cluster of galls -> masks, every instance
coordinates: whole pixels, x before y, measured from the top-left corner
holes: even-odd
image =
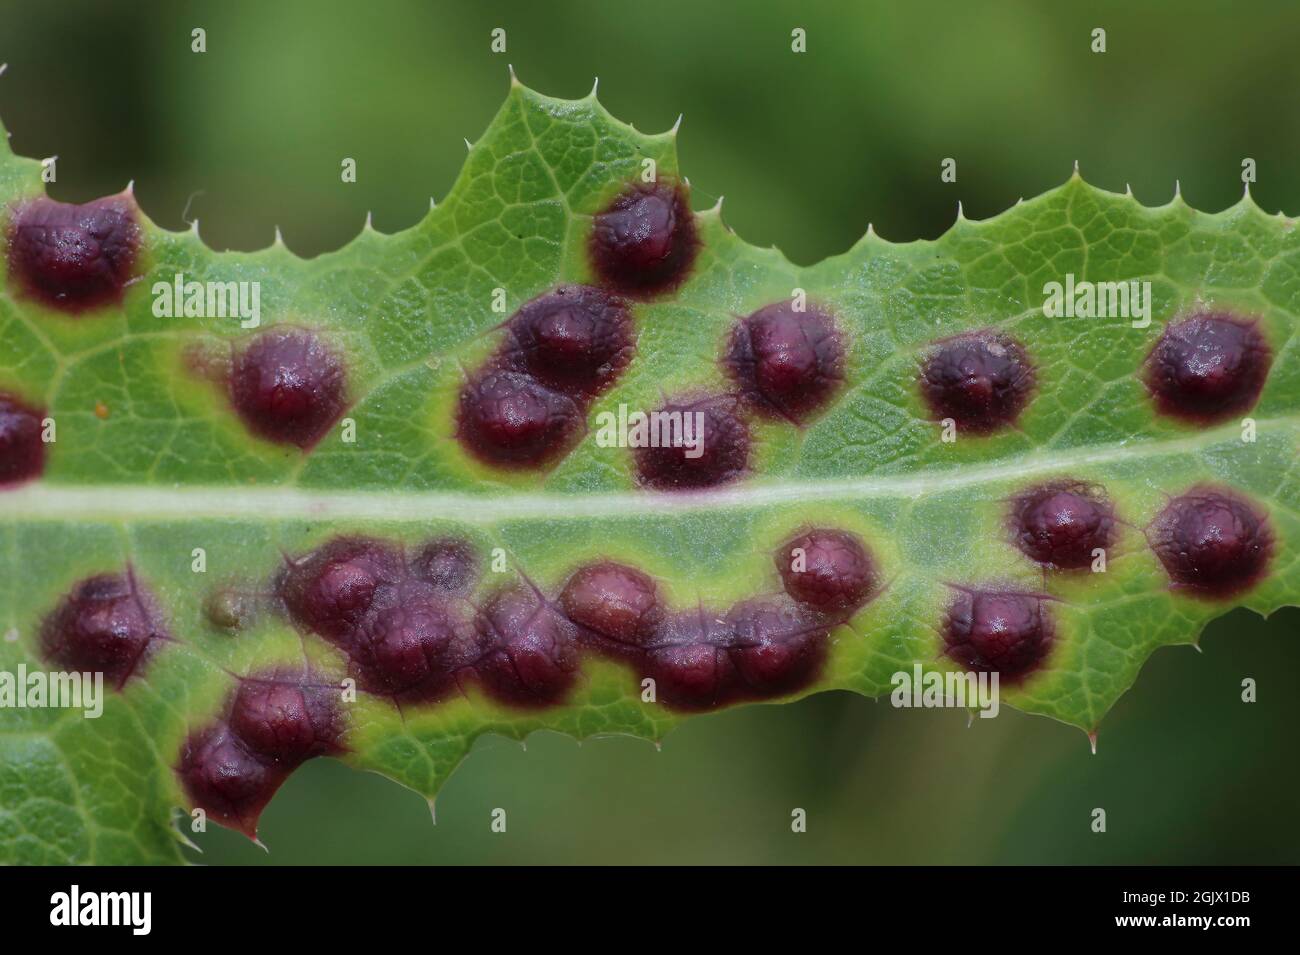
[[[493,466],[510,469],[544,467],[568,453],[580,436],[589,402],[609,387],[634,355],[634,332],[625,300],[654,298],[678,287],[691,269],[699,247],[694,222],[683,187],[663,180],[626,189],[595,217],[588,243],[593,270],[603,287],[567,286],[527,303],[506,324],[506,340],[486,364],[471,375],[460,393],[457,434],[468,453]],[[843,379],[844,347],[833,318],[823,309],[789,301],[770,305],[736,322],[720,363],[736,387],[733,393],[693,393],[675,396],[655,410],[654,420],[702,420],[701,436],[674,431],[672,441],[654,441],[635,448],[636,473],[642,487],[672,491],[717,487],[747,474],[752,443],[747,413],[801,425],[825,408]]]
[[[479,566],[471,545],[458,538],[437,538],[409,553],[399,545],[371,538],[339,537],[286,564],[275,580],[274,593],[294,622],[342,650],[359,688],[401,704],[433,704],[475,687],[505,706],[529,710],[563,704],[578,681],[584,653],[626,662],[640,681],[653,680],[654,699],[675,710],[694,711],[793,694],[816,681],[827,655],[830,633],[882,590],[877,564],[856,534],[814,527],[787,539],[773,555],[784,593],[742,600],[723,610],[669,607],[653,577],[627,564],[602,559],[577,568],[552,598],[526,583],[503,586],[474,601]],[[260,811],[291,772],[307,758],[343,751],[339,688],[304,674],[267,673],[241,679],[219,718],[188,736],[175,769],[192,801],[216,820],[254,836]],[[1174,585],[1200,596],[1222,597],[1250,587],[1265,571],[1273,543],[1267,517],[1243,498],[1221,489],[1199,487],[1170,501],[1147,532]],[[141,673],[155,649],[169,638],[153,596],[130,570],[85,578],[51,610],[40,627],[40,645],[44,659],[64,670],[101,671],[117,690]],[[1050,596],[991,586],[956,588],[940,629],[946,655],[964,668],[995,672],[1016,683],[1042,666],[1053,644]],[[1084,568],[1096,548],[1110,547],[1117,519],[1097,488],[1060,481],[1027,491],[1011,501],[1010,519],[1016,545],[1046,568],[1064,571]],[[214,621],[224,626],[240,615],[220,600]]]
[[[859,540],[839,530],[812,530],[787,543],[775,556],[786,594],[740,602],[724,611],[668,609],[650,576],[606,560],[576,570],[554,601],[527,585],[499,589],[478,607],[468,599],[478,574],[473,553],[463,541],[435,540],[413,556],[383,541],[339,538],[285,567],[276,589],[293,620],[342,649],[361,688],[397,701],[433,702],[473,684],[506,705],[533,707],[561,702],[575,684],[583,651],[625,660],[673,707],[696,710],[794,692],[816,678],[831,631],[879,590],[874,563]],[[600,287],[563,286],[526,304],[506,323],[504,341],[484,366],[471,374],[459,397],[458,438],[469,453],[495,467],[532,468],[555,462],[579,439],[589,404],[612,385],[634,356],[636,335],[628,301],[654,298],[681,286],[700,246],[683,187],[663,181],[627,189],[594,218],[588,252]],[[749,473],[750,415],[802,426],[825,409],[843,384],[845,347],[833,316],[819,305],[771,304],[735,322],[719,362],[734,391],[674,397],[658,411],[704,415],[702,455],[684,444],[636,449],[637,479],[648,489],[681,490],[715,487]],[[178,769],[192,797],[216,818],[251,833],[261,808],[292,768],[308,757],[338,750],[342,729],[332,688],[273,674],[241,681],[222,720],[189,738]],[[77,206],[37,197],[14,207],[6,233],[8,273],[18,293],[71,316],[117,303],[137,274],[140,233],[134,201],[124,194]],[[311,330],[282,326],[263,331],[203,368],[217,371],[230,404],[249,430],[269,441],[310,450],[348,406],[347,374],[342,356]],[[1257,322],[1205,312],[1169,324],[1146,359],[1141,375],[1157,413],[1197,424],[1219,424],[1252,408],[1268,376],[1272,353]],[[1274,544],[1268,518],[1254,503],[1227,489],[1202,486],[1170,500],[1145,533],[1176,589],[1209,599],[1231,596],[1252,586],[1265,574]],[[45,619],[39,637],[44,658],[65,669],[102,671],[116,689],[138,674],[166,635],[153,596],[128,571],[83,579]],[[1014,426],[1036,390],[1036,373],[1025,346],[1000,330],[983,328],[935,343],[921,361],[917,387],[932,416],[976,437]],[[941,628],[945,651],[958,664],[1019,680],[1042,665],[1053,643],[1050,597],[993,586],[956,588]],[[1113,543],[1118,518],[1099,488],[1063,480],[1026,491],[1009,502],[1011,537],[1026,556],[1051,571],[1080,571]],[[45,460],[39,407],[0,390],[0,489],[40,476]]]
[[[525,303],[507,322],[504,342],[482,367],[470,373],[459,394],[457,435],[463,447],[477,459],[504,469],[530,468],[550,464],[567,453],[581,436],[590,402],[612,385],[631,359],[635,349],[635,331],[631,315],[623,299],[591,286],[569,285]]]
[[[275,588],[293,622],[330,642],[344,653],[360,689],[403,703],[434,703],[465,691],[472,683],[503,704],[526,708],[548,705],[562,699],[576,678],[577,660],[561,622],[532,588],[520,584],[497,590],[478,608],[468,599],[478,577],[477,559],[467,542],[447,537],[429,542],[413,554],[390,542],[371,538],[340,537],[291,562],[281,572]]]
[[[1271,351],[1257,323],[1224,314],[1204,313],[1169,323],[1146,359],[1142,378],[1158,413],[1199,424],[1219,424],[1249,410],[1257,401],[1270,369]],[[975,435],[985,435],[1012,426],[1031,399],[1036,383],[1035,371],[1024,346],[1010,336],[991,328],[958,335],[935,344],[923,362],[920,374],[921,393],[935,419],[954,421],[959,430]]]
[[[693,266],[700,244],[683,185],[662,180],[625,189],[594,217],[588,242],[591,265],[600,287],[565,285],[524,305],[505,325],[506,337],[496,353],[467,379],[459,398],[456,431],[465,450],[482,461],[508,470],[548,466],[569,452],[581,436],[590,402],[609,388],[629,363],[635,350],[635,330],[627,300],[652,299],[680,287]],[[734,392],[676,396],[657,411],[704,414],[702,454],[687,442],[635,449],[637,476],[643,486],[663,491],[716,487],[748,474],[751,444],[747,414],[803,425],[828,405],[843,382],[845,346],[833,316],[822,307],[788,301],[767,306],[735,322],[720,360]],[[76,206],[36,197],[14,206],[6,234],[9,273],[20,293],[71,315],[119,302],[137,272],[141,232],[133,199],[124,194]],[[248,429],[264,439],[309,451],[336,423],[348,405],[347,371],[341,354],[312,330],[287,326],[264,330],[217,361],[202,360],[206,370],[217,370],[230,404]],[[1206,312],[1169,324],[1144,363],[1142,377],[1157,413],[1200,424],[1220,423],[1251,408],[1267,379],[1272,354],[1257,322]],[[1036,388],[1036,373],[1025,346],[1000,330],[982,329],[934,343],[922,361],[918,379],[921,396],[932,415],[976,437],[1014,426]],[[18,396],[0,391],[0,488],[39,476],[45,460],[34,437],[38,412]]]
[[[286,566],[275,587],[292,620],[341,649],[360,688],[402,703],[435,703],[475,686],[497,701],[516,708],[537,708],[562,703],[577,682],[581,654],[591,652],[632,662],[641,678],[655,679],[658,699],[673,707],[696,709],[789,693],[812,681],[823,659],[828,631],[871,598],[878,587],[874,563],[857,537],[840,531],[812,529],[789,542],[776,555],[787,595],[741,602],[721,613],[701,607],[681,612],[667,609],[655,581],[640,570],[608,560],[578,568],[554,599],[525,583],[501,587],[476,604],[469,596],[478,574],[469,544],[456,539],[434,540],[410,556],[390,542],[367,538],[335,538]]]
[[[37,196],[14,207],[6,233],[8,271],[18,293],[51,308],[72,315],[121,304],[127,286],[137,279],[141,232],[134,197],[127,193],[77,205]],[[317,443],[338,419],[347,405],[346,373],[341,356],[312,331],[288,326],[265,330],[231,351],[228,361],[204,362],[207,369],[219,369],[230,405],[251,432],[268,441],[309,449]],[[0,391],[0,487],[39,475],[44,456],[31,435],[34,411],[12,395]]]
[[[740,601],[721,612],[702,605],[680,611],[667,607],[655,581],[643,571],[620,563],[600,561],[578,568],[561,589],[557,603],[575,629],[579,644],[604,656],[629,662],[640,680],[653,679],[655,699],[671,707],[686,710],[710,709],[743,700],[768,699],[796,692],[816,680],[826,657],[830,631],[874,597],[880,588],[875,563],[859,538],[839,530],[809,529],[783,544],[773,556],[786,594]]]
[[[1273,550],[1273,535],[1267,514],[1240,495],[1223,488],[1200,486],[1170,500],[1146,531],[1152,549],[1170,577],[1173,588],[1191,596],[1209,599],[1228,597],[1248,589],[1264,576]],[[1041,667],[1052,647],[1054,631],[1047,595],[997,587],[957,587],[941,631],[947,656],[969,670],[998,672],[1004,680],[1018,681]],[[1084,571],[1109,552],[1115,540],[1118,521],[1112,505],[1099,487],[1073,481],[1056,481],[1026,490],[1009,501],[1008,524],[1013,544],[1046,571]]]
[[[134,275],[140,237],[133,197],[126,193],[78,205],[38,197],[23,201],[14,207],[5,232],[8,272],[15,293],[71,315],[120,302],[125,288]],[[41,437],[42,410],[15,394],[0,389],[0,490],[40,477],[45,463],[45,449]]]
[[[626,189],[595,217],[588,244],[593,267],[602,287],[567,284],[528,302],[505,323],[505,340],[487,362],[468,376],[459,394],[456,435],[468,454],[492,466],[510,470],[546,467],[566,455],[581,437],[590,403],[610,388],[634,356],[637,335],[627,300],[651,298],[677,287],[687,276],[699,247],[694,222],[683,187],[665,180]]]
[[[528,709],[561,704],[577,682],[582,655],[594,654],[630,663],[639,680],[654,680],[656,700],[679,710],[711,709],[745,699],[767,699],[795,692],[815,681],[826,656],[830,630],[875,596],[880,587],[874,562],[857,536],[836,530],[810,529],[787,541],[773,556],[787,593],[738,603],[720,613],[701,607],[679,611],[668,608],[654,579],[636,568],[604,559],[577,568],[552,600],[527,584],[500,587],[477,606],[469,599],[479,575],[471,545],[455,537],[432,540],[409,556],[400,546],[370,538],[336,537],[286,566],[276,581],[276,593],[294,622],[342,650],[360,687],[399,703],[437,703],[474,685],[505,706]],[[217,719],[188,735],[175,769],[188,797],[212,819],[255,838],[259,814],[292,771],[308,758],[342,752],[345,723],[339,704],[340,687],[302,675],[274,672],[241,679]]]
[[[636,449],[637,477],[642,486],[656,490],[677,491],[716,488],[748,474],[751,446],[750,416],[803,426],[828,406],[843,383],[845,350],[842,337],[832,316],[823,308],[789,300],[764,307],[736,321],[720,359],[723,371],[735,387],[731,393],[684,395],[657,408],[659,414],[702,414],[698,448],[688,441]]]
[[[1169,500],[1145,531],[1150,546],[1168,574],[1174,588],[1195,597],[1220,598],[1235,595],[1253,586],[1265,574],[1273,549],[1273,534],[1267,514],[1251,501],[1229,489],[1203,484]],[[1032,488],[1011,499],[1008,520],[1013,541],[1025,555],[1048,570],[1082,571],[1110,552],[1119,520],[1101,488],[1075,481],[1058,481]]]
[[[260,813],[290,774],[307,759],[341,753],[345,724],[340,705],[342,688],[318,681],[308,673],[297,675],[272,672],[240,679],[227,703],[223,714],[212,723],[188,735],[175,770],[189,798],[212,819],[255,838]]]
[[[1169,324],[1146,360],[1143,379],[1159,413],[1204,424],[1220,423],[1248,410],[1257,400],[1270,367],[1270,351],[1256,323],[1206,313]],[[1274,541],[1266,513],[1227,488],[1198,487],[1170,501],[1147,530],[1148,540],[1176,589],[1196,597],[1221,598],[1249,589],[1266,573]],[[921,394],[936,419],[952,419],[960,431],[983,436],[1013,425],[1032,397],[1037,379],[1024,346],[996,330],[981,330],[938,342],[923,362],[920,375]],[[1050,650],[1054,632],[1047,596],[994,587],[957,589],[942,630],[947,655],[965,668],[998,672],[1003,679],[1018,680],[1039,668]],[[1031,489],[1011,500],[1009,522],[1013,541],[1026,556],[1050,571],[1086,569],[1113,544],[1118,519],[1100,488],[1065,480]]]
[[[996,585],[952,586],[953,594],[940,630],[946,656],[965,670],[997,673],[1003,682],[1018,683],[1044,665],[1056,636],[1047,595]],[[1009,503],[1008,524],[1012,542],[1030,559],[1048,571],[1077,571],[1091,567],[1099,549],[1104,555],[1114,542],[1116,522],[1111,504],[1098,489],[1080,482],[1058,481],[1031,488],[1014,497]]]
[[[994,585],[969,587],[953,585],[954,594],[940,629],[946,655],[964,669],[979,672],[996,672],[1004,682],[1019,682],[1043,666],[1054,642],[1054,628],[1047,595]],[[1057,481],[1031,488],[1014,497],[1008,504],[1008,527],[1013,544],[1046,571],[1077,571],[1091,567],[1099,550],[1105,555],[1114,542],[1116,522],[1112,506],[1099,489],[1076,481]]]
[[[343,649],[362,688],[401,702],[437,702],[476,684],[493,699],[515,707],[543,707],[563,702],[576,682],[583,652],[629,662],[639,679],[654,679],[657,699],[675,709],[698,710],[788,694],[812,683],[824,662],[829,632],[874,597],[880,586],[876,564],[859,538],[842,530],[808,529],[783,544],[773,556],[785,594],[743,600],[726,609],[669,609],[654,579],[639,569],[605,559],[578,568],[553,598],[525,584],[500,588],[477,606],[468,599],[476,576],[470,545],[458,540],[435,540],[409,558],[394,544],[365,538],[336,538],[287,566],[276,587],[293,620]],[[1222,489],[1198,488],[1171,500],[1149,529],[1154,549],[1176,587],[1196,596],[1223,597],[1250,587],[1265,571],[1273,543],[1267,517],[1248,501]],[[1019,681],[1043,665],[1055,635],[1046,595],[991,585],[956,588],[940,629],[946,654],[965,668],[997,672],[1007,681]],[[1063,480],[1027,490],[1010,501],[1009,520],[1014,543],[1031,559],[1052,571],[1082,571],[1114,543],[1117,518],[1100,488]]]
[[[676,397],[655,410],[670,414],[703,414],[705,438],[701,448],[688,441],[635,449],[636,474],[642,487],[674,491],[716,487],[748,474],[751,439],[745,412],[802,426],[827,407],[843,382],[845,347],[834,317],[823,307],[787,301],[766,306],[735,323],[720,361],[735,390],[728,394],[696,393]],[[466,449],[496,466],[518,468],[548,465],[569,452],[580,435],[585,403],[603,390],[631,357],[631,340],[612,333],[587,333],[588,344],[570,335],[566,351],[533,349],[527,373],[537,381],[501,373],[519,365],[520,331],[533,327],[539,311],[556,308],[553,294],[529,304],[507,323],[512,333],[498,355],[467,384],[461,396],[459,433]],[[1145,361],[1143,379],[1158,413],[1200,423],[1219,423],[1252,407],[1268,375],[1272,354],[1256,322],[1215,314],[1199,314],[1169,325]],[[682,188],[666,183],[628,188],[595,218],[589,242],[594,272],[613,294],[647,299],[677,287],[691,268],[698,242]],[[1032,398],[1038,380],[1028,352],[1018,340],[996,329],[981,329],[936,342],[925,355],[917,378],[921,397],[936,420],[950,420],[964,433],[982,437],[1014,425]],[[585,378],[569,389],[537,387],[572,365]],[[594,343],[621,342],[608,377],[581,370],[599,367],[606,356]],[[599,319],[588,316],[583,326],[600,329]],[[616,322],[608,328],[630,328],[630,323]]]
[[[240,680],[220,719],[188,736],[175,769],[191,800],[217,821],[254,836],[259,813],[290,773],[307,758],[340,752],[344,726],[339,704],[341,688],[323,684],[305,675],[268,673]],[[103,673],[107,685],[120,691],[130,679],[141,677],[157,649],[171,640],[153,594],[129,567],[124,572],[99,574],[82,580],[44,617],[38,634],[42,657],[53,667],[66,671]]]

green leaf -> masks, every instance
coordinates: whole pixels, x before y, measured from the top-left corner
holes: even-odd
[[[654,159],[660,177],[678,178],[675,132],[646,136],[610,117],[595,99],[552,100],[515,85],[446,199],[412,230],[383,236],[368,228],[342,250],[303,262],[278,243],[257,253],[213,252],[193,233],[170,233],[143,220],[141,277],[117,305],[71,317],[23,295],[10,275],[0,302],[0,388],[43,408],[58,426],[41,479],[0,493],[0,671],[41,670],[41,625],[78,580],[129,567],[154,596],[170,637],[92,720],[71,709],[0,709],[0,860],[16,862],[177,862],[191,804],[174,771],[188,735],[219,719],[239,676],[310,663],[329,682],[348,674],[344,656],[267,606],[283,562],[343,533],[386,538],[414,547],[436,534],[464,535],[485,560],[499,547],[507,569],[486,572],[476,595],[522,577],[553,596],[578,565],[601,556],[636,565],[661,583],[669,606],[719,608],[782,589],[771,555],[796,529],[817,524],[860,534],[884,578],[879,594],[831,632],[829,658],[806,693],[838,687],[873,696],[888,694],[896,671],[954,671],[939,634],[954,588],[993,581],[1050,596],[1056,638],[1045,666],[1022,683],[1002,685],[1003,703],[1093,732],[1157,646],[1194,643],[1207,621],[1240,604],[1267,615],[1300,595],[1300,370],[1295,317],[1300,310],[1300,242],[1291,219],[1263,214],[1248,197],[1218,215],[1197,212],[1178,199],[1158,209],[1089,186],[1079,178],[982,223],[960,218],[940,240],[893,244],[869,233],[848,252],[803,269],[730,233],[718,207],[697,214],[701,246],[692,274],[675,293],[633,306],[639,334],[634,361],[588,411],[656,408],[664,395],[728,387],[717,360],[736,318],[802,290],[836,316],[849,342],[844,387],[827,411],[805,427],[755,419],[752,472],[737,484],[699,495],[651,494],[638,486],[629,450],[598,445],[593,428],[553,469],[503,473],[471,460],[455,438],[456,397],[466,370],[480,366],[500,340],[492,290],[505,289],[510,311],[562,283],[595,281],[586,248],[593,217]],[[643,698],[630,664],[592,654],[581,659],[582,679],[560,706],[520,711],[473,688],[441,703],[401,706],[366,692],[346,708],[345,762],[385,775],[431,798],[481,733],[520,737],[543,727],[582,737],[616,732],[658,739],[685,715]],[[181,273],[194,281],[260,281],[263,322],[316,328],[346,356],[355,442],[335,427],[309,452],[252,437],[192,354],[247,338],[236,318],[155,318],[151,288]],[[1254,408],[1255,441],[1244,441],[1240,419],[1198,427],[1155,414],[1139,372],[1166,322],[1205,306],[1256,318],[1274,350],[1270,375]],[[1172,588],[1144,533],[1170,498],[1203,483],[1229,486],[1266,512],[1276,540],[1267,576],[1230,600],[1206,600]],[[933,341],[992,325],[1015,336],[1034,360],[1038,389],[1014,428],[945,443],[916,386],[918,363]],[[1043,571],[1010,543],[1006,501],[1029,485],[1065,478],[1099,484],[1116,506],[1118,536],[1104,573]],[[1153,321],[1044,317],[1042,288],[1069,273],[1089,282],[1151,281]],[[12,156],[0,140],[0,216],[43,192],[39,162]],[[235,635],[213,626],[204,605],[222,586],[261,594],[262,609]],[[193,571],[195,548],[205,551],[206,571]]]

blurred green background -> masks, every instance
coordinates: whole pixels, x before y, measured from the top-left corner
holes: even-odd
[[[1300,214],[1300,128],[1292,116],[1300,78],[1300,11],[1293,2],[1090,3],[1085,11],[1050,2],[627,2],[321,2],[57,1],[0,5],[0,112],[20,154],[60,157],[53,196],[75,202],[118,190],[130,179],[151,218],[174,229],[197,217],[209,245],[250,250],[268,244],[278,223],[290,248],[306,256],[340,246],[358,232],[368,210],[382,232],[409,227],[450,187],[465,153],[506,94],[508,61],[526,83],[552,95],[581,97],[599,75],[601,98],[614,114],[647,131],[666,129],[682,111],[681,160],[701,207],[725,193],[727,221],[744,237],[806,263],[846,249],[871,223],[889,240],[936,237],[953,219],[958,199],[970,218],[983,218],[1066,180],[1076,159],[1087,180],[1158,205],[1171,197],[1176,179],[1193,206],[1216,211],[1240,197],[1242,158],[1257,160],[1256,200],[1267,210]],[[838,692],[782,707],[754,706],[694,720],[656,747],[626,738],[578,743],[547,733],[519,745],[486,738],[440,796],[435,827],[422,797],[327,759],[307,764],[279,793],[262,820],[265,851],[217,827],[199,838],[205,863],[850,863],[1294,863],[1300,860],[1297,752],[1300,611],[1286,610],[1267,622],[1238,611],[1209,627],[1202,647],[1161,650],[1103,725],[1096,756],[1078,731],[1010,711],[970,726],[954,711],[903,711]],[[358,159],[359,183],[340,185],[341,157]],[[942,158],[957,158],[958,182],[939,182]],[[507,53],[489,52],[492,28],[507,30]],[[1259,702],[1242,704],[1240,682],[1258,680]],[[807,30],[807,54],[790,52],[792,28]],[[192,28],[207,30],[207,53],[190,52]],[[1107,30],[1107,53],[1089,51],[1094,27]],[[792,809],[807,810],[807,833],[791,833]],[[1094,807],[1107,810],[1107,833],[1089,830]],[[509,813],[506,833],[489,830],[496,807]]]

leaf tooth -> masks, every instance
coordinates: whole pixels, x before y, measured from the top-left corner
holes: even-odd
[[[960,198],[957,202],[957,210],[954,225],[967,221],[965,216]]]
[[[672,126],[667,132],[666,135],[674,138],[678,133],[685,113],[679,113],[679,114]]]
[[[191,206],[196,198],[204,193],[200,190],[191,193],[187,199],[186,203],[181,215],[182,221],[188,224],[192,224],[192,220],[189,218]]]
[[[734,231],[723,219],[723,210],[724,196],[719,195],[716,200],[713,206],[699,212],[696,217],[700,221],[715,220],[729,233],[735,235]]]
[[[4,75],[8,67],[8,63],[0,63],[0,76]]]
[[[598,96],[599,76],[594,76],[593,85],[586,98],[594,101],[598,101]]]
[[[1077,158],[1074,160],[1071,180],[1075,179],[1082,180],[1083,177],[1081,176],[1079,160]]]
[[[472,151],[473,145],[469,139],[467,137],[463,140],[467,148],[467,150]]]
[[[183,846],[198,853],[203,854],[203,848],[190,839],[185,827],[180,823],[183,818],[186,822],[190,819],[180,808],[174,808],[170,820],[170,828],[174,838]]]
[[[1098,735],[1097,730],[1094,729],[1087,734],[1092,755],[1096,755],[1097,751],[1097,741]]]
[[[437,816],[435,798],[427,799],[427,804],[429,809],[432,823],[435,827],[437,824]]]
[[[1251,183],[1247,181],[1244,185],[1243,194],[1237,205],[1248,211],[1253,210],[1263,213],[1264,211],[1255,200],[1251,191]]]
[[[523,86],[517,75],[512,63],[508,63],[507,66],[510,85],[513,88]]]

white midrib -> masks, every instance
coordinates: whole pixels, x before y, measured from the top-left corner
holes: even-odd
[[[281,487],[109,485],[80,486],[39,483],[0,493],[0,523],[71,520],[170,521],[188,519],[327,519],[373,521],[418,521],[447,520],[480,525],[532,518],[550,521],[726,509],[747,509],[778,503],[876,498],[908,498],[970,486],[1056,474],[1068,475],[1073,470],[1138,457],[1153,459],[1195,451],[1230,439],[1240,429],[1234,425],[1182,438],[1136,444],[1127,441],[1059,452],[1039,452],[1011,461],[930,470],[901,475],[749,484],[715,491],[680,494],[647,493],[642,491],[593,494],[515,493],[493,496],[448,492],[336,491]],[[1295,417],[1256,421],[1260,434],[1274,426],[1296,429]]]

